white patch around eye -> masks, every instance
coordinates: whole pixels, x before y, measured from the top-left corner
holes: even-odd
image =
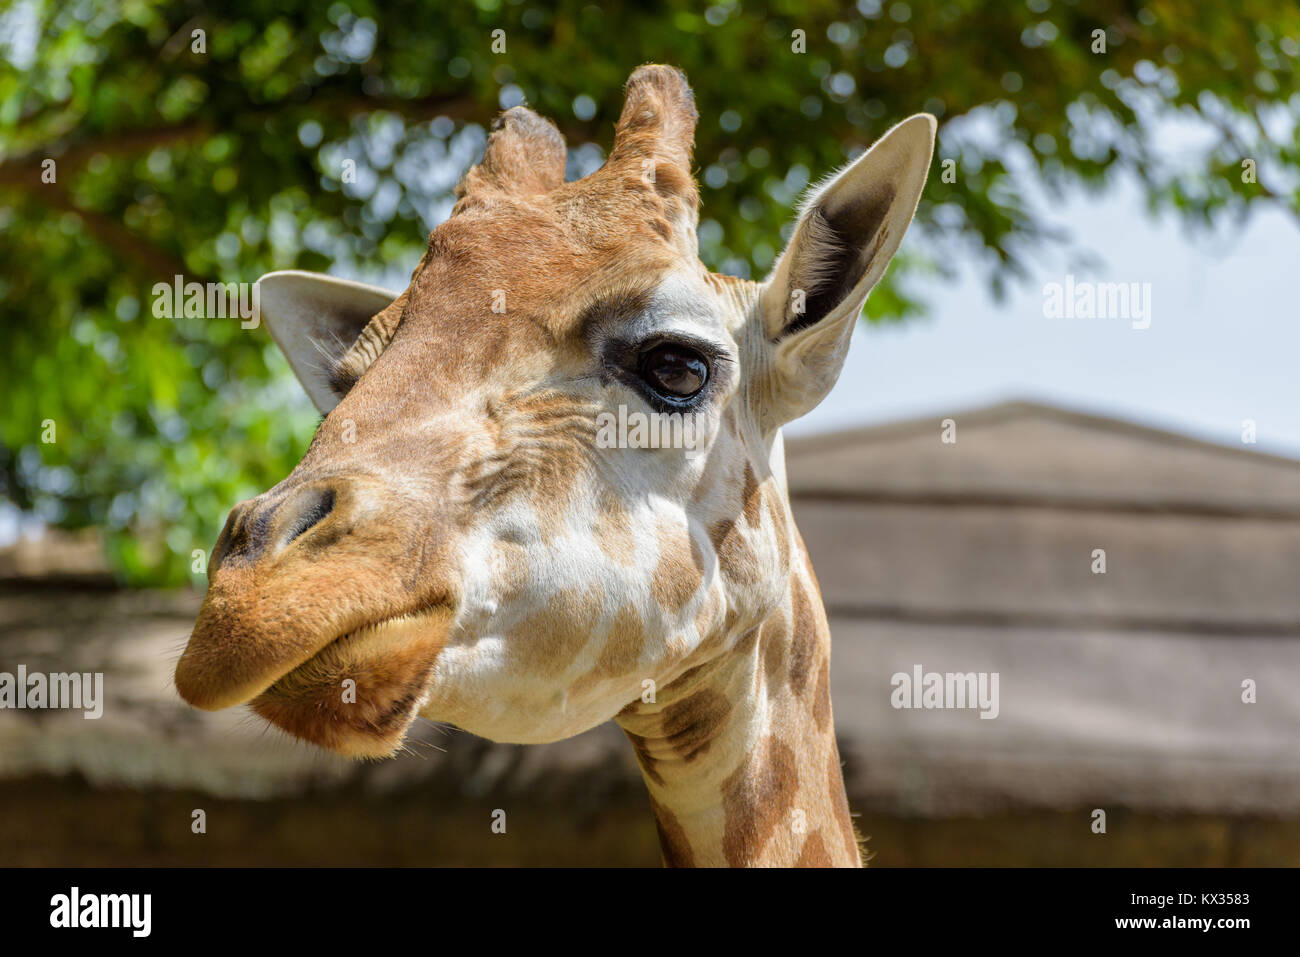
[[[716,295],[695,273],[675,272],[666,277],[652,295],[649,307],[624,331],[627,338],[645,339],[654,336],[670,337],[675,334],[687,338],[702,339],[712,344],[720,355],[734,358],[735,346],[727,331],[722,304]]]

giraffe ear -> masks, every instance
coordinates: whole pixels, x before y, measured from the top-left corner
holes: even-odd
[[[765,335],[773,352],[771,389],[766,390],[772,404],[765,415],[774,427],[807,413],[823,399],[839,376],[855,324],[869,293],[886,269],[915,213],[929,170],[937,124],[929,114],[917,114],[893,127],[860,158],[815,190],[802,207],[793,236],[762,289],[760,300]]]
[[[318,410],[327,415],[347,392],[348,379],[340,380],[339,371],[363,336],[382,339],[385,345],[396,321],[385,322],[400,297],[382,288],[314,273],[293,270],[268,273],[257,282],[259,315]]]

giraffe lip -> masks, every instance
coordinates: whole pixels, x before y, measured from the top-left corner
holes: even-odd
[[[432,606],[417,610],[398,614],[367,623],[340,634],[282,675],[256,697],[275,692],[278,687],[287,683],[296,674],[310,667],[314,661],[339,650],[348,644],[392,626],[414,625],[426,619],[431,619],[434,614]]]
[[[384,619],[339,636],[275,681],[249,702],[256,713],[292,735],[349,756],[384,756],[397,749],[424,699],[435,662],[445,644],[452,616],[450,607],[441,605]]]
[[[252,604],[231,599],[230,590],[218,581],[209,590],[186,648],[176,665],[174,683],[182,699],[201,710],[220,710],[252,701],[278,686],[282,691],[287,679],[302,672],[324,656],[337,658],[342,650],[380,634],[397,632],[450,613],[451,604],[444,596],[407,607],[405,611],[375,619],[329,636],[328,632],[317,637],[295,629],[275,628],[276,620],[284,617],[265,610],[265,603]]]

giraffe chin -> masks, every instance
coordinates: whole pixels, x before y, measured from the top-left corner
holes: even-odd
[[[422,705],[436,658],[445,645],[451,613],[442,609],[368,626],[336,640],[293,669],[250,702],[255,713],[291,735],[348,757],[379,758],[395,753]]]

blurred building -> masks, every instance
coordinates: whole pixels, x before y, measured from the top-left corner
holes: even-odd
[[[851,803],[880,865],[997,864],[1155,865],[1300,864],[1300,462],[1201,442],[1117,421],[1023,402],[955,415],[946,432],[938,419],[903,423],[788,441],[787,462],[792,501],[832,618],[832,696]],[[631,750],[613,724],[547,747],[497,745],[422,722],[409,753],[393,761],[355,765],[288,740],[247,713],[201,714],[181,704],[169,679],[199,602],[195,594],[120,591],[88,565],[84,546],[63,546],[63,555],[29,544],[0,553],[0,670],[105,671],[108,680],[104,718],[90,722],[78,712],[0,712],[0,863],[656,864],[655,832]],[[983,720],[976,709],[896,709],[891,679],[921,671],[998,675],[997,718]],[[489,832],[490,814],[499,807],[509,814],[506,835]],[[205,810],[206,834],[191,829],[195,809]],[[1106,833],[1094,833],[1097,809],[1105,812]]]

